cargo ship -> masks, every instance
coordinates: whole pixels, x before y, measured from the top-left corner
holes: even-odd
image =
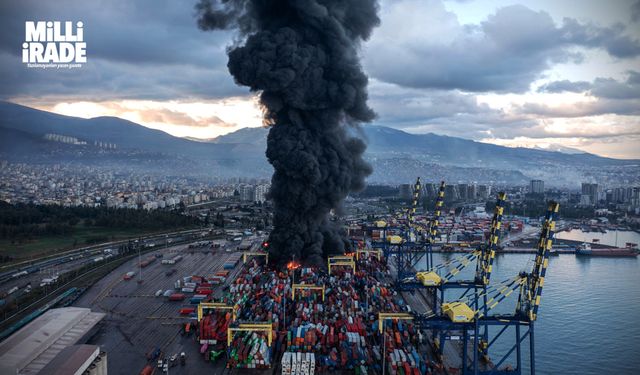
[[[637,244],[631,243],[627,243],[625,248],[612,248],[592,249],[590,243],[584,243],[576,249],[576,255],[595,256],[622,257],[634,257],[638,255],[638,251]]]

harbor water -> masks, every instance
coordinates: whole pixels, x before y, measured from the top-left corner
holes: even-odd
[[[567,374],[640,374],[640,326],[638,322],[640,302],[640,261],[636,258],[625,258],[577,257],[571,253],[551,257],[542,295],[538,318],[535,324],[536,373],[540,375]],[[496,256],[492,284],[515,276],[522,270],[531,271],[535,254],[506,254]],[[507,352],[515,342],[515,328],[511,328],[492,346],[490,354],[496,363],[499,359],[498,354]],[[517,291],[492,310],[499,313],[510,313],[516,310]],[[527,374],[529,370],[529,338],[523,342],[522,361]],[[476,266],[472,263],[455,278],[460,280],[472,278]],[[461,254],[434,254],[436,264]],[[452,290],[444,297],[449,300],[455,299],[463,292]],[[515,352],[504,364],[516,365]],[[494,334],[502,327],[493,327],[490,332]]]

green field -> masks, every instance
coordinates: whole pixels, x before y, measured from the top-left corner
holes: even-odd
[[[144,231],[132,229],[128,230],[106,228],[94,227],[87,227],[79,225],[74,230],[74,234],[63,236],[46,236],[31,240],[26,240],[12,244],[10,240],[0,240],[0,255],[11,256],[17,261],[51,254],[63,250],[69,250],[74,248],[87,246],[93,244],[92,240],[98,243],[108,241],[120,240],[128,238],[134,238],[150,233]]]

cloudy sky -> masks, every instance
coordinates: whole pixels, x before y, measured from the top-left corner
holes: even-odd
[[[640,0],[492,0],[439,1],[433,0],[386,0],[381,2],[381,25],[362,49],[363,65],[370,77],[370,103],[379,115],[374,123],[417,133],[432,132],[510,146],[577,149],[617,158],[640,158]],[[196,28],[194,1],[161,0],[35,1],[1,1],[0,6],[0,99],[69,115],[85,117],[108,115],[118,116],[180,136],[210,138],[249,126],[261,126],[260,112],[254,96],[246,88],[236,86],[227,71],[225,49],[235,38],[228,32],[202,32]],[[21,62],[21,46],[24,41],[25,20],[83,21],[88,63],[75,70],[47,70],[28,68]]]

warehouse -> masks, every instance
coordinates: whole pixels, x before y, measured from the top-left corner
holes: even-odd
[[[0,344],[0,374],[22,374],[29,375],[38,374],[60,353],[66,348],[75,345],[84,343],[94,332],[98,324],[106,314],[92,312],[89,308],[66,307],[64,308],[52,309],[18,331]]]
[[[94,345],[73,345],[65,348],[37,374],[40,375],[74,375],[78,374],[89,375],[107,375],[107,356],[105,352],[101,352],[99,347]]]

